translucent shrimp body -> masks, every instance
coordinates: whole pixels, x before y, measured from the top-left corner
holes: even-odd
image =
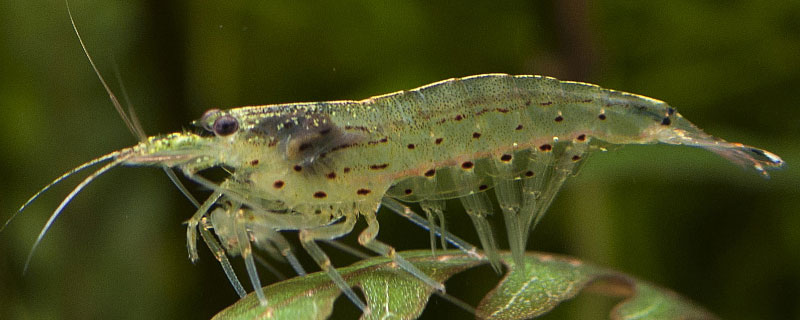
[[[69,200],[98,175],[119,164],[166,166],[178,169],[189,178],[215,191],[190,220],[187,234],[190,257],[196,259],[196,229],[213,250],[241,295],[243,291],[224,254],[241,254],[262,303],[268,303],[261,293],[250,243],[297,262],[278,230],[298,230],[303,247],[361,309],[366,307],[335,270],[315,241],[333,239],[350,233],[358,217],[363,216],[369,225],[359,236],[359,243],[375,252],[393,258],[398,265],[432,287],[444,288],[396,254],[393,248],[374,239],[379,229],[376,213],[382,203],[417,222],[421,220],[395,200],[419,203],[428,215],[431,231],[444,235],[444,200],[459,198],[477,229],[484,251],[495,267],[499,267],[495,239],[486,217],[492,213],[493,205],[486,191],[493,189],[505,218],[510,246],[519,266],[531,227],[541,218],[567,177],[582,165],[588,153],[602,144],[641,144],[662,143],[705,148],[767,176],[766,170],[783,166],[781,158],[763,150],[708,136],[662,101],[582,83],[561,81],[550,77],[489,74],[442,81],[419,88],[355,101],[298,103],[211,110],[195,123],[209,134],[177,133],[148,139],[131,148],[118,151],[100,159],[111,162],[83,182],[67,197],[51,218],[40,238]],[[210,182],[197,174],[203,169],[222,166],[232,173],[221,183]],[[470,247],[453,236],[442,237],[468,251]],[[210,230],[214,229],[221,244],[211,237]],[[434,226],[434,217],[440,220],[440,228]]]

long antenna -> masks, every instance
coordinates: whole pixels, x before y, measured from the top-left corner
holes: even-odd
[[[78,172],[83,170],[94,165],[105,161],[117,156],[120,152],[113,152],[85,163],[63,174],[57,178],[41,189],[32,196],[9,218],[0,229],[1,233],[19,213],[23,211],[42,194],[58,183]]]
[[[28,267],[35,251],[45,235],[56,219],[71,200],[90,183],[96,178],[116,166],[126,161],[129,157],[127,156],[122,156],[107,164],[96,171],[83,180],[80,184],[75,187],[53,212],[38,236],[27,258],[23,271],[24,275],[27,271]],[[118,155],[119,151],[114,153]]]
[[[129,98],[125,89],[115,63],[115,74],[119,83],[121,84],[122,92],[128,106],[129,113],[126,113],[118,99],[111,89],[98,69],[93,59],[89,53],[75,23],[69,4],[68,0],[65,0],[65,2],[72,27],[80,43],[81,47],[90,63],[92,68],[103,86],[116,110],[121,117],[130,132],[140,141],[145,141],[147,137],[135,113]],[[195,207],[199,207],[200,204],[182,183],[172,169],[165,166],[164,170],[168,177],[172,182],[180,191]]]
[[[73,28],[82,48],[92,67],[110,98],[111,101],[117,111],[121,116],[127,127],[134,135],[138,135],[137,126],[135,125],[124,111],[116,96],[112,91],[96,66],[92,57],[91,57],[77,28],[70,9],[69,2],[65,0],[66,5],[70,21]]]

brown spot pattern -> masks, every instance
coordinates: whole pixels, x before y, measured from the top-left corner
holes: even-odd
[[[373,170],[381,170],[386,168],[390,165],[386,163],[384,164],[370,165],[370,169]]]
[[[526,177],[530,177],[534,176],[534,172],[532,171],[526,171],[525,174]]]

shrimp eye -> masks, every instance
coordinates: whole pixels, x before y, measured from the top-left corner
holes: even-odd
[[[239,123],[235,118],[228,115],[224,115],[216,119],[213,124],[213,130],[216,135],[221,136],[227,136],[237,131],[239,127]]]

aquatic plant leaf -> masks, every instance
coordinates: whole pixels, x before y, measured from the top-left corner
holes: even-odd
[[[586,291],[624,298],[610,313],[611,319],[716,319],[711,313],[670,291],[636,279],[621,273],[587,264],[573,258],[530,252],[525,255],[526,268],[515,268],[511,253],[503,252],[500,259],[510,270],[495,288],[485,296],[476,309],[476,317],[490,319],[530,319],[547,313],[560,303],[572,298],[582,291]],[[391,262],[391,258],[375,257],[361,261],[350,266],[338,269],[348,283],[363,290],[370,312],[362,315],[362,319],[414,319],[421,314],[433,290]],[[276,283],[263,288],[270,305],[261,307],[255,295],[251,294],[217,314],[213,319],[326,319],[331,315],[334,302],[341,293],[324,272],[318,272]],[[438,253],[434,258],[429,250],[400,252],[406,259],[438,281],[443,282],[456,273],[489,262],[471,257],[459,251],[452,250]]]
[[[370,313],[362,315],[362,319],[416,319],[424,308],[433,290],[421,281],[395,265],[388,257],[373,257],[338,270],[347,283],[355,287],[360,287],[364,293]],[[331,314],[334,301],[341,293],[325,272],[317,272],[306,276],[293,278],[265,287],[264,291],[269,302],[269,306],[260,306],[256,296],[252,293],[216,315],[214,319],[325,319]],[[430,250],[401,252],[402,256],[437,281],[443,282],[453,275],[464,270],[488,262],[465,255],[459,251],[447,251],[432,258]]]
[[[711,313],[670,291],[618,272],[584,263],[573,258],[540,253],[529,253],[525,255],[526,268],[514,268],[510,256],[504,254],[503,259],[513,271],[506,274],[499,284],[483,298],[477,309],[477,317],[488,319],[530,319],[544,314],[550,311],[560,303],[572,298],[582,291],[589,291],[625,299],[613,308],[610,314],[610,319],[716,319]]]

